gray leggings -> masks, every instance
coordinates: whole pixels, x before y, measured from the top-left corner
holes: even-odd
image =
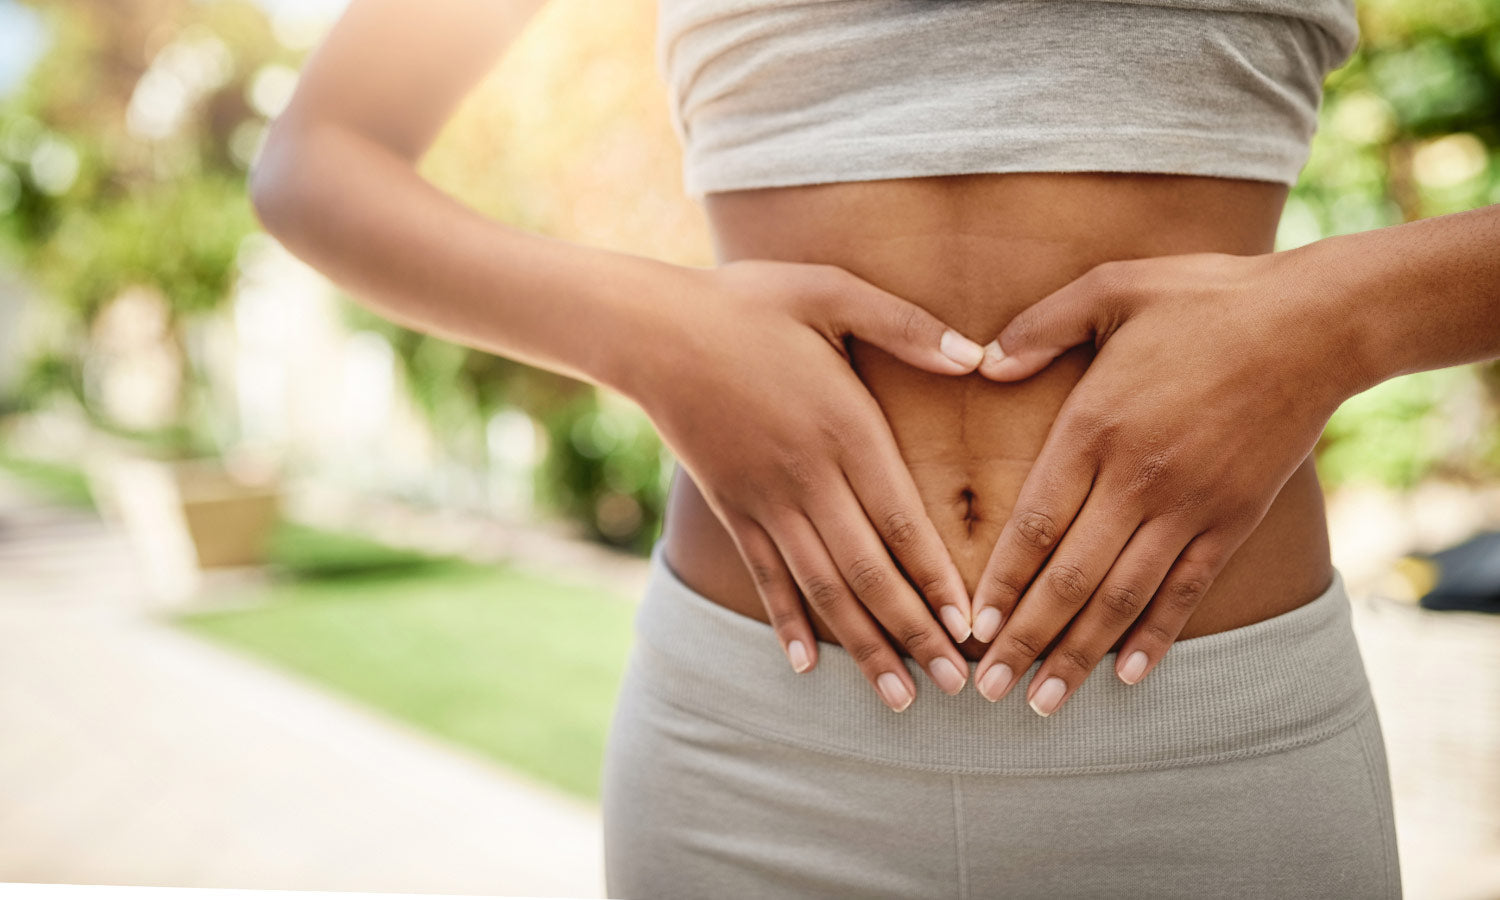
[[[992,706],[969,687],[955,697],[944,695],[909,661],[920,695],[904,714],[887,711],[842,648],[824,643],[814,672],[793,674],[768,626],[718,606],[685,586],[666,566],[658,545],[652,575],[636,619],[637,639],[613,720],[604,771],[606,871],[609,896],[630,898],[775,897],[901,898],[1398,897],[1400,890],[1389,784],[1380,729],[1350,622],[1349,602],[1340,573],[1316,601],[1245,629],[1179,642],[1152,676],[1133,688],[1112,677],[1113,655],[1053,718],[1037,717],[1021,700],[1031,673],[1007,699]]]

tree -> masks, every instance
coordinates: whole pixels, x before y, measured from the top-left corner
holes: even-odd
[[[104,0],[37,3],[50,28],[53,42],[19,91],[0,110],[5,168],[17,190],[2,233],[8,249],[56,308],[66,327],[33,362],[24,402],[37,403],[59,388],[73,395],[102,428],[120,427],[90,395],[85,373],[91,331],[105,306],[131,289],[152,291],[166,306],[169,336],[188,370],[177,417],[155,437],[177,451],[204,450],[209,441],[196,419],[194,367],[183,338],[193,318],[219,308],[229,296],[240,240],[255,228],[244,190],[245,168],[264,117],[249,104],[252,82],[269,62],[289,56],[275,42],[262,12],[245,2],[194,3],[187,0],[117,3]]]

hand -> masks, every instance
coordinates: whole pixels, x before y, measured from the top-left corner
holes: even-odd
[[[967,662],[931,615],[936,610],[955,641],[970,634],[969,599],[960,574],[928,517],[881,409],[850,366],[845,338],[854,335],[929,373],[961,375],[974,371],[984,351],[920,308],[833,266],[742,260],[708,270],[671,268],[656,307],[628,392],[641,404],[732,536],[753,577],[785,653],[798,673],[814,666],[817,643],[798,591],[848,650],[889,707],[902,711],[916,695],[910,673],[879,627],[884,625],[947,694],[960,691],[966,679]]]
[[[1262,518],[1286,481],[1306,458],[1355,376],[1325,342],[1334,323],[1319,289],[1320,276],[1294,252],[1245,257],[1208,253],[1104,263],[1017,315],[988,348],[980,373],[999,382],[1026,378],[1070,347],[1092,340],[1098,353],[1064,403],[1023,486],[973,597],[975,637],[994,641],[975,670],[976,686],[986,698],[997,701],[1061,634],[1030,684],[1028,701],[1041,716],[1055,713],[1124,634],[1115,672],[1125,683],[1136,684],[1160,662],[1224,565]]]

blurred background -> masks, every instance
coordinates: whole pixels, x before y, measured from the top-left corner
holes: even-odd
[[[597,804],[600,757],[648,549],[657,535],[672,460],[635,406],[588,386],[403,330],[364,311],[256,229],[244,178],[267,127],[294,89],[300,62],[341,10],[342,0],[0,0],[0,881],[597,896],[602,890]],[[1328,497],[1336,560],[1354,595],[1359,635],[1387,732],[1407,890],[1411,897],[1500,898],[1500,619],[1479,595],[1419,603],[1462,550],[1467,568],[1500,562],[1487,538],[1500,524],[1500,365],[1485,364],[1395,379],[1351,400],[1336,414],[1316,452]],[[702,266],[712,259],[704,218],[680,190],[678,153],[653,55],[653,3],[553,0],[445,130],[422,170],[444,189],[495,218],[551,235]],[[1357,57],[1330,78],[1313,154],[1285,211],[1279,246],[1500,202],[1500,1],[1359,0],[1363,37]]]

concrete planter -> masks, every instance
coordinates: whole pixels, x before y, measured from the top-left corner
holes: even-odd
[[[268,540],[278,518],[282,496],[279,480],[272,478],[249,480],[233,473],[217,460],[166,461],[134,457],[117,457],[90,466],[90,475],[102,509],[121,522],[129,536],[158,605],[179,606],[191,604],[201,591],[206,575],[220,573],[257,574],[265,559]]]

